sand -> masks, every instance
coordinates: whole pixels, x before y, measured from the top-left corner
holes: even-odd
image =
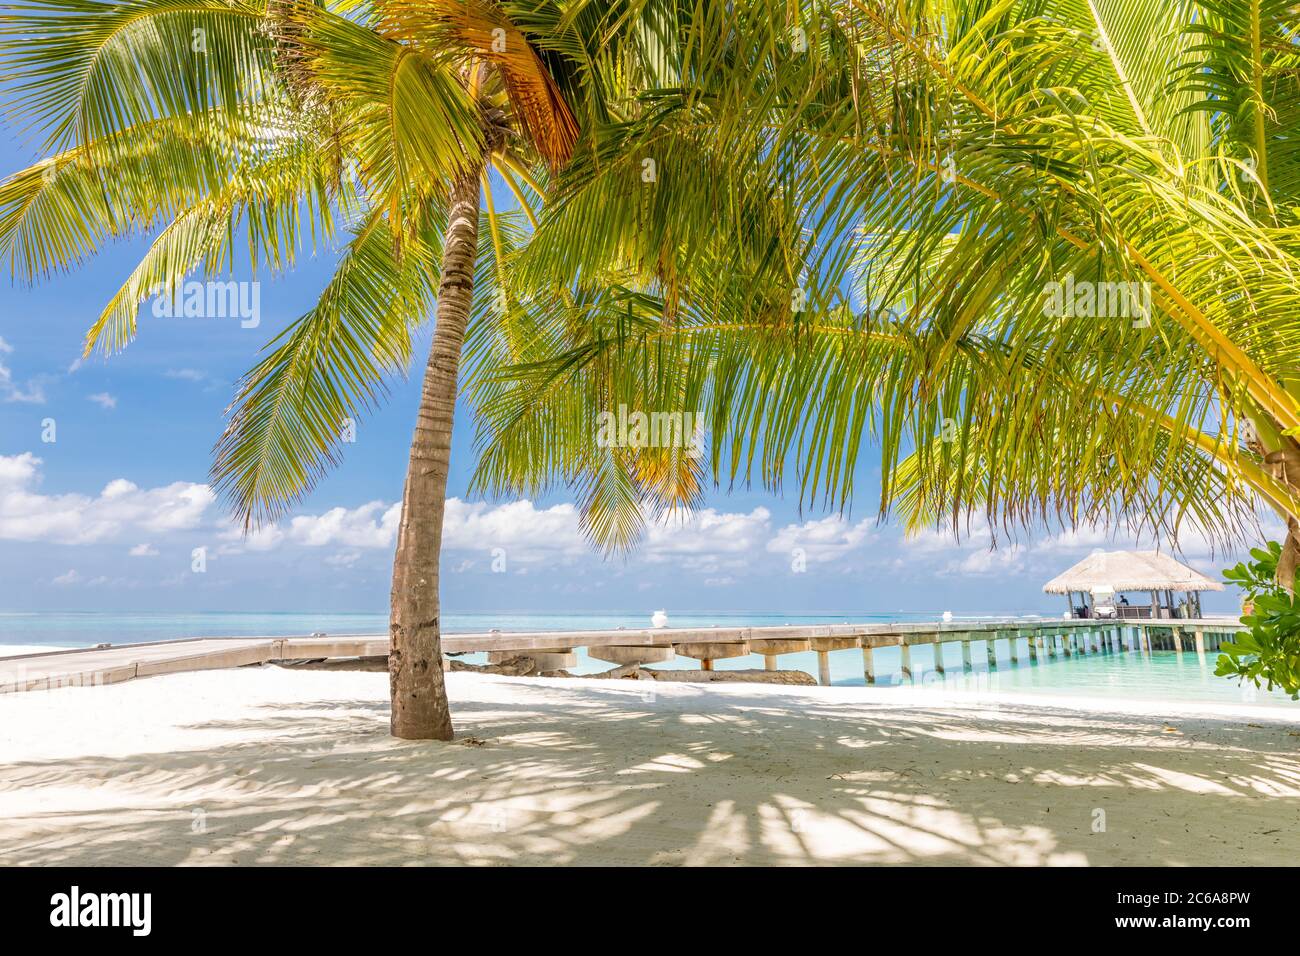
[[[1300,852],[1300,709],[1141,704],[865,688],[804,688],[448,675],[459,740],[450,744],[393,741],[387,734],[387,678],[383,673],[299,672],[269,667],[166,676],[117,685],[0,696],[0,864],[583,864],[658,865],[720,864],[1231,865],[1295,863]]]

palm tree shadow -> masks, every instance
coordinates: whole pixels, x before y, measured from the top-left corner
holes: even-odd
[[[700,687],[647,697],[642,683],[582,682],[582,686],[523,679],[511,701],[455,700],[459,739],[453,744],[395,741],[387,735],[387,704],[364,699],[267,704],[247,718],[188,724],[186,731],[229,734],[232,742],[157,753],[11,764],[0,797],[25,789],[53,795],[40,811],[0,822],[5,862],[23,864],[579,864],[670,865],[707,864],[1218,864],[1293,860],[1300,816],[1300,760],[1285,728],[1251,732],[1240,722],[1198,718],[1169,733],[1160,719],[1021,705],[971,710],[858,703],[748,691],[721,694]]]

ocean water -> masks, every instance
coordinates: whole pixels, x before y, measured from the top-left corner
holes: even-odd
[[[257,636],[303,636],[318,632],[334,635],[387,634],[388,613],[236,613],[214,612],[182,613],[96,613],[0,612],[0,645],[48,645],[54,647],[83,647],[103,642],[132,643],[195,637]],[[503,632],[630,629],[651,627],[650,610],[624,613],[595,613],[573,614],[500,612],[444,613],[443,628],[448,633],[476,633],[497,629]],[[794,624],[830,624],[938,619],[936,611],[912,614],[797,615],[716,613],[672,613],[671,627],[748,626]]]
[[[1052,658],[1042,651],[1036,663],[1029,660],[1026,640],[1019,641],[1019,663],[1011,663],[1006,641],[995,642],[997,666],[989,668],[984,641],[972,641],[972,671],[963,672],[960,643],[943,645],[944,674],[937,673],[929,645],[912,648],[913,685],[938,685],[959,692],[1013,693],[1294,707],[1300,715],[1300,705],[1281,693],[1241,686],[1213,675],[1216,652],[1200,657],[1190,652],[1119,652]],[[387,614],[247,613],[0,613],[0,645],[83,647],[103,642],[119,644],[195,637],[308,635],[317,631],[333,635],[382,634],[387,631]],[[643,612],[584,614],[467,613],[443,615],[446,632],[600,630],[649,627],[649,614]],[[671,627],[746,626],[936,620],[935,611],[912,614],[794,615],[771,614],[671,613]],[[865,685],[860,650],[833,651],[829,658],[833,685]],[[873,655],[878,687],[902,686],[900,651],[896,648],[877,648]],[[817,674],[817,655],[810,653],[781,655],[781,667]],[[762,668],[762,657],[753,655],[714,662],[717,669]],[[612,666],[579,652],[576,673],[594,673]],[[656,667],[681,669],[698,667],[692,659],[680,658]],[[482,662],[486,655],[464,655],[462,661]]]

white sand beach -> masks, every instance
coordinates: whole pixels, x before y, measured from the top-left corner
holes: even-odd
[[[264,667],[174,675],[117,685],[0,695],[0,864],[717,864],[1240,865],[1293,863],[1300,849],[1300,713],[1280,708],[1242,710],[1042,698],[961,698],[935,690],[818,688],[448,675],[459,740],[451,744],[402,742],[387,736],[387,675]]]

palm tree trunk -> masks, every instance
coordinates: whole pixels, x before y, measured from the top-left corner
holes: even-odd
[[[453,185],[436,308],[436,324],[423,384],[422,396],[411,448],[393,569],[390,627],[390,653],[391,733],[398,738],[451,740],[453,731],[443,676],[440,637],[439,563],[460,355],[471,306],[480,203],[480,169],[476,166]]]

